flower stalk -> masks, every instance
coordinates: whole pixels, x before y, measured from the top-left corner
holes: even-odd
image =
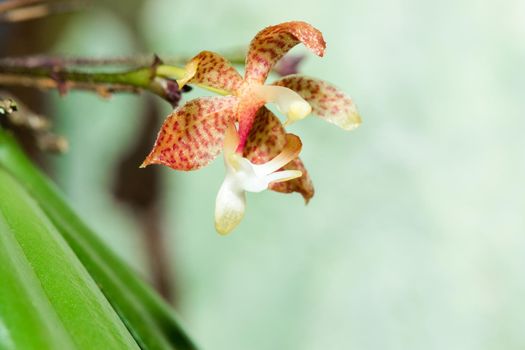
[[[117,72],[91,72],[67,68],[57,59],[35,61],[14,59],[10,60],[0,60],[0,85],[7,86],[20,86],[31,87],[45,90],[50,89],[58,89],[61,94],[65,94],[69,89],[75,89],[93,91],[104,97],[109,97],[113,93],[125,92],[130,93],[137,93],[141,91],[148,91],[164,99],[173,104],[172,91],[169,91],[177,84],[169,84],[169,82],[184,77],[185,69],[174,65],[164,64],[155,58],[153,64]],[[109,61],[108,65],[113,62]]]

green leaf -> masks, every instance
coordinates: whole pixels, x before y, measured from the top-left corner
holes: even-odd
[[[0,128],[0,165],[18,180],[36,200],[64,238],[95,281],[141,347],[145,349],[197,349],[180,326],[173,310],[154,290],[143,281],[105,245],[98,238],[79,218],[70,207],[54,184],[36,168],[20,149],[12,137]]]
[[[36,203],[18,183],[7,173],[0,169],[0,222],[2,248],[0,254],[10,268],[5,273],[12,283],[2,284],[1,316],[5,321],[5,344],[20,349],[39,349],[39,341],[44,348],[57,349],[138,349],[137,344],[77,257]],[[40,335],[39,340],[32,340],[33,333],[27,331],[27,325]],[[26,313],[27,319],[18,315],[21,311]],[[37,306],[32,310],[33,300]],[[48,332],[50,340],[45,339]]]
[[[44,350],[63,349],[68,349],[74,346],[71,338],[65,329],[48,298],[24,253],[14,236],[10,228],[4,220],[3,215],[0,215],[0,274],[1,278],[0,295],[0,348],[8,350],[19,348],[24,349],[40,349]],[[26,334],[31,334],[30,338]]]

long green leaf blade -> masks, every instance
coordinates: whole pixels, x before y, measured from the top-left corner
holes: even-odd
[[[74,349],[74,344],[42,288],[39,280],[6,222],[2,213],[0,213],[0,349],[8,350],[21,349],[39,349],[43,350],[68,349]],[[19,213],[27,219],[31,219],[24,213]]]
[[[38,279],[49,301],[60,319],[64,329],[69,333],[77,349],[138,349],[137,344],[77,257],[31,196],[7,173],[0,169],[0,210],[4,222],[9,228]],[[19,327],[24,328],[23,322]],[[32,335],[26,334],[27,338]]]
[[[4,167],[10,173],[31,193],[88,270],[137,341],[143,349],[167,349],[192,350],[197,348],[183,330],[170,306],[105,245],[100,240],[95,233],[90,230],[70,207],[54,184],[37,169],[19,148],[13,138],[0,128],[0,167]]]

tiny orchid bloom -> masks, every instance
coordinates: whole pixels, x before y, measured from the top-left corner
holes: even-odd
[[[239,136],[234,125],[232,123],[228,128],[225,136],[223,153],[226,170],[226,176],[217,196],[215,214],[215,226],[217,231],[221,234],[226,234],[230,232],[238,225],[244,215],[245,207],[245,192],[260,192],[267,189],[271,184],[280,183],[303,176],[300,170],[278,170],[296,158],[300,152],[302,145],[300,139],[296,136],[292,134],[286,134],[286,145],[280,153],[270,161],[263,164],[254,164],[236,152],[239,142]]]
[[[283,125],[275,115],[264,106],[268,103],[273,104],[286,117],[285,126],[304,118],[311,113],[346,130],[352,130],[362,122],[351,99],[335,87],[323,81],[298,75],[288,75],[269,85],[264,84],[272,68],[293,47],[301,42],[316,55],[323,56],[326,44],[320,31],[305,22],[288,22],[266,28],[259,32],[251,42],[246,59],[246,66],[244,79],[225,58],[216,53],[204,51],[195,56],[186,66],[184,76],[177,81],[180,88],[188,84],[196,85],[226,96],[197,98],[174,110],[162,126],[153,149],[140,167],[152,164],[162,164],[177,170],[195,170],[207,165],[218,156],[224,145],[225,161],[227,175],[217,198],[216,227],[219,232],[228,232],[237,225],[244,212],[244,191],[258,192],[267,188],[284,193],[299,192],[307,203],[314,193],[313,185],[303,164],[296,154],[286,151],[292,137],[285,132]],[[283,158],[282,153],[295,154],[295,158]],[[234,131],[229,131],[236,122],[239,128]],[[277,168],[265,164],[279,164]],[[284,163],[273,160],[286,159]]]

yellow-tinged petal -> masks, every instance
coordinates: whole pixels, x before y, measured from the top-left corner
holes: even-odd
[[[162,164],[177,170],[194,170],[209,164],[222,150],[224,135],[228,126],[234,122],[235,116],[234,112],[238,99],[232,95],[226,97],[204,97],[192,100],[177,109],[166,119],[159,133],[153,149],[140,167],[144,167],[153,164]]]
[[[209,88],[223,90],[231,94],[235,93],[243,82],[242,76],[238,73],[224,57],[216,53],[209,51],[202,51],[191,60],[186,66],[186,75],[181,79],[177,80],[180,87],[181,87],[188,83],[191,84],[197,84],[205,88]]]
[[[246,205],[245,192],[237,187],[235,185],[231,178],[227,175],[220,189],[216,199],[215,214],[215,227],[218,233],[222,235],[225,235],[231,232],[241,221],[244,215]]]
[[[353,130],[361,124],[361,118],[353,101],[341,91],[332,85],[324,81],[298,75],[291,75],[277,81],[272,85],[286,87],[296,92],[309,103],[312,109],[312,113],[327,121],[336,125],[346,130]]]
[[[294,179],[298,178],[302,176],[302,172],[298,170],[285,170],[281,171],[275,172],[267,176],[267,180],[268,180],[270,184],[273,184],[285,182]]]
[[[260,85],[253,88],[257,95],[266,102],[275,103],[279,112],[280,112],[287,116],[287,120],[286,124],[290,124],[306,117],[312,110],[312,109],[308,102],[303,99],[297,92],[285,87],[272,85]]]
[[[280,153],[269,161],[263,164],[257,166],[258,171],[269,174],[274,172],[278,170],[290,162],[294,159],[297,158],[300,153],[302,147],[302,143],[299,137],[295,135],[291,134],[285,134],[285,144]]]
[[[263,164],[275,157],[284,149],[287,142],[287,135],[279,119],[270,111],[263,106],[258,112],[243,153],[245,157],[255,164]],[[270,189],[276,191],[285,193],[296,192],[300,193],[307,203],[314,194],[313,185],[308,173],[300,159],[296,158],[281,168],[284,170],[298,170],[302,173],[301,177],[293,179],[289,181],[270,184]]]
[[[228,126],[226,131],[223,146],[224,157],[229,157],[234,154],[239,144],[239,135],[236,128],[234,123],[232,121]]]
[[[296,45],[301,42],[316,55],[323,56],[326,45],[321,32],[306,22],[294,21],[279,24],[265,28],[256,35],[252,41],[246,59],[246,68],[245,79],[251,81],[264,82],[273,66],[292,48]]]

